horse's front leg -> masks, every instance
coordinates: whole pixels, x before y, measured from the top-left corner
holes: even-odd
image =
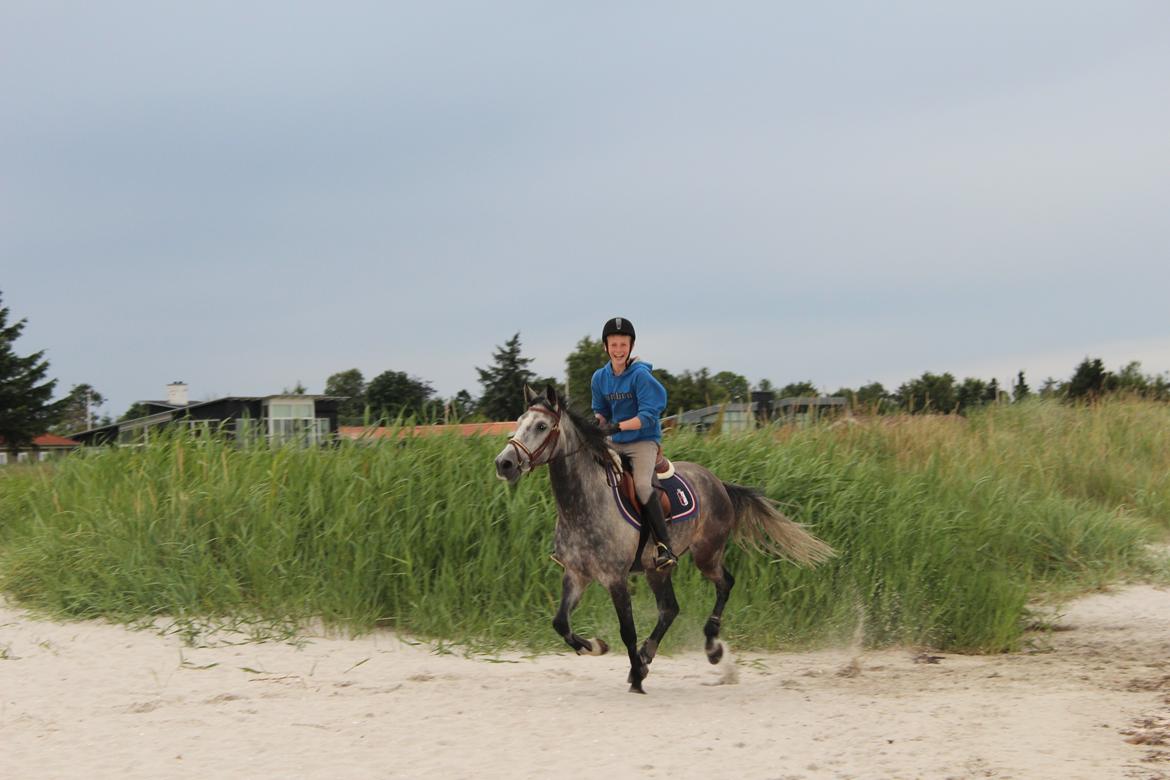
[[[631,669],[628,679],[630,686],[630,692],[643,693],[642,682],[646,675],[647,669],[638,652],[636,630],[630,596],[626,581],[623,579],[609,586],[609,591],[616,610],[619,622],[621,637],[627,649],[631,665]]]
[[[553,627],[564,639],[567,644],[576,651],[578,655],[602,655],[608,651],[608,646],[603,640],[596,638],[590,640],[581,637],[572,632],[570,624],[570,615],[579,602],[584,590],[586,583],[583,578],[575,575],[566,570],[563,578],[562,589],[562,596],[559,609],[553,621]]]
[[[648,665],[653,661],[660,643],[679,611],[679,605],[676,598],[671,579],[673,568],[663,572],[651,570],[646,572],[646,578],[655,596],[658,609],[658,621],[649,638],[644,642],[640,651],[640,656],[643,663]]]

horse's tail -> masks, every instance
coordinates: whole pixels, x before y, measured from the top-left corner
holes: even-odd
[[[824,562],[837,554],[832,547],[811,534],[800,524],[790,519],[778,510],[774,502],[757,489],[723,482],[734,508],[733,527],[738,543],[764,553],[781,557],[799,565],[811,566]]]

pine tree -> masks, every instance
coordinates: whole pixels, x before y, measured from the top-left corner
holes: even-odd
[[[1032,395],[1032,391],[1026,382],[1024,373],[1022,370],[1018,372],[1017,380],[1013,387],[1013,400],[1018,401],[1022,400]]]
[[[0,303],[0,439],[10,452],[29,445],[36,437],[48,431],[61,415],[63,401],[51,402],[56,379],[45,380],[49,365],[42,350],[23,357],[14,352],[13,344],[22,332],[26,321],[22,319],[8,326],[9,310]]]
[[[533,382],[535,374],[527,368],[533,359],[521,357],[520,337],[518,332],[502,347],[498,347],[493,354],[494,364],[486,369],[476,367],[483,390],[478,406],[478,411],[490,420],[504,421],[516,419],[525,411],[524,386]]]
[[[1094,400],[1104,393],[1113,389],[1114,380],[1112,374],[1104,368],[1102,360],[1098,358],[1091,360],[1087,356],[1077,367],[1073,376],[1066,387],[1066,393],[1069,400],[1084,399]]]

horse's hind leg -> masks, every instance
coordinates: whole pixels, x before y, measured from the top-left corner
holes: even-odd
[[[704,627],[704,633],[706,637],[705,649],[710,663],[715,664],[719,663],[722,658],[724,650],[723,644],[718,641],[721,625],[721,620],[724,609],[734,583],[734,578],[725,565],[721,562],[709,570],[704,568],[703,575],[714,584],[716,591],[716,600],[713,611]]]
[[[655,596],[658,609],[658,622],[650,635],[643,644],[639,653],[643,663],[648,665],[653,661],[660,643],[679,611],[679,607],[672,584],[672,569],[664,572],[650,571],[646,573],[647,581]]]
[[[586,583],[580,578],[573,575],[566,571],[563,578],[562,596],[560,606],[553,622],[553,627],[564,639],[567,644],[576,651],[578,655],[602,655],[608,651],[608,647],[603,640],[596,638],[590,640],[581,637],[572,632],[570,624],[570,614],[580,601]]]
[[[636,645],[636,630],[630,596],[626,581],[623,579],[610,585],[609,591],[616,610],[619,622],[621,637],[627,649],[631,665],[631,670],[628,677],[631,692],[644,693],[642,682],[646,675],[647,669],[638,652]]]

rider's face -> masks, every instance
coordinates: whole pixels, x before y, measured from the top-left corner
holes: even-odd
[[[610,335],[606,341],[606,346],[607,352],[611,360],[618,362],[626,360],[629,356],[632,340],[630,336],[624,335]]]

